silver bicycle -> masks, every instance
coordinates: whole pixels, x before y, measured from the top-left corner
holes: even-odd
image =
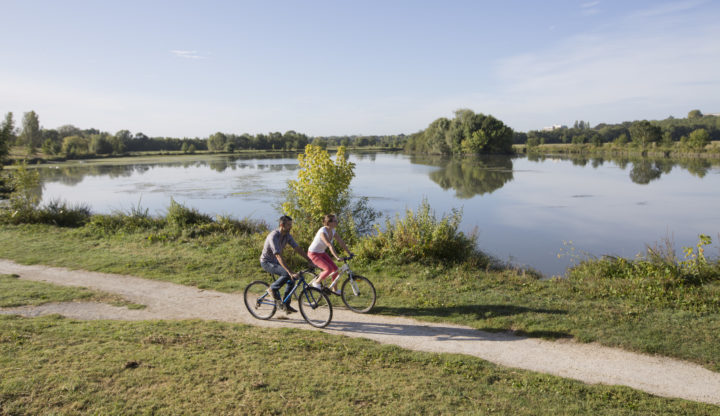
[[[351,310],[357,313],[367,313],[373,308],[376,302],[376,291],[371,281],[366,277],[356,274],[351,270],[348,262],[353,256],[339,258],[344,264],[339,268],[338,273],[333,282],[334,283],[344,275],[347,276],[340,287],[341,297],[344,304]],[[332,293],[329,289],[325,288],[324,293]]]

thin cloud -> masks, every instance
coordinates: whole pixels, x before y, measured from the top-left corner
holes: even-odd
[[[585,16],[589,16],[594,15],[599,13],[599,9],[597,7],[600,3],[600,1],[591,1],[593,2],[589,2],[581,4],[581,14]]]
[[[659,16],[673,14],[690,10],[698,7],[707,2],[703,0],[688,0],[684,1],[679,1],[661,4],[655,7],[637,12],[637,16],[648,17]]]
[[[187,59],[206,59],[206,57],[201,55],[196,51],[192,50],[171,50],[170,52],[177,57]]]

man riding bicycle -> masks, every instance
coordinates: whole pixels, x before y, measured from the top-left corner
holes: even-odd
[[[266,238],[260,259],[261,267],[272,275],[276,275],[281,276],[269,287],[268,292],[278,305],[280,309],[290,313],[297,312],[290,304],[290,300],[288,297],[293,287],[293,282],[297,277],[297,273],[293,273],[289,268],[285,262],[282,255],[284,248],[288,244],[299,254],[303,257],[308,260],[309,264],[313,265],[311,260],[295,241],[290,232],[293,224],[291,216],[283,215],[279,220],[279,228],[270,232]],[[284,304],[279,294],[279,290],[283,284],[287,284],[284,297],[287,299]]]

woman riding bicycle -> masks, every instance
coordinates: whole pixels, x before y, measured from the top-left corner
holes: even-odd
[[[324,226],[318,230],[313,241],[309,247],[308,252],[308,256],[312,262],[323,270],[318,277],[311,282],[311,286],[318,288],[322,287],[321,282],[329,276],[333,279],[337,274],[338,268],[326,252],[328,248],[337,261],[339,257],[332,244],[332,240],[336,240],[343,249],[351,256],[354,256],[347,247],[341,237],[337,234],[336,229],[338,222],[337,217],[333,214],[324,215],[323,222]],[[336,289],[337,279],[328,288],[333,294],[338,295],[342,294]]]

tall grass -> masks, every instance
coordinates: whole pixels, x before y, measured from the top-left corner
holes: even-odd
[[[599,298],[624,298],[641,305],[650,305],[702,312],[720,312],[720,293],[712,283],[720,281],[720,259],[709,259],[705,254],[705,247],[712,243],[711,237],[700,234],[698,243],[693,247],[683,248],[684,258],[678,258],[672,242],[667,240],[661,245],[655,245],[648,248],[646,253],[634,259],[610,256],[604,256],[600,258],[587,258],[568,270],[568,277],[573,281],[583,283],[588,295]]]
[[[438,219],[427,200],[423,200],[417,211],[407,210],[404,217],[397,215],[394,222],[387,218],[384,229],[376,225],[376,233],[361,240],[356,249],[361,256],[369,260],[376,260],[383,259],[398,263],[423,262],[423,263],[464,262],[470,261],[486,266],[490,259],[476,248],[477,237],[475,233],[467,235],[458,229],[463,216],[461,210],[454,210],[448,215],[444,215]]]

